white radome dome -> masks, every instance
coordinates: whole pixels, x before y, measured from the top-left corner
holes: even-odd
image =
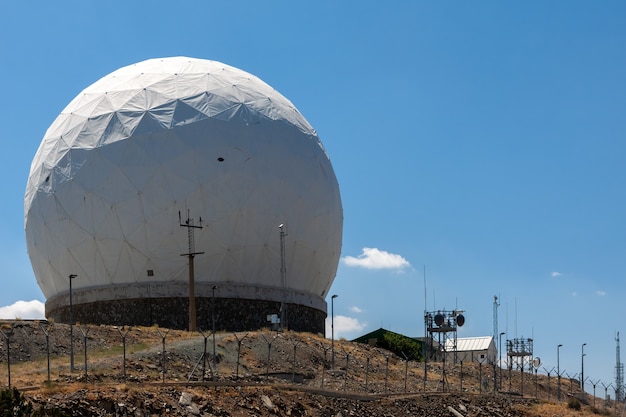
[[[72,283],[78,302],[90,303],[109,299],[180,296],[187,294],[188,271],[187,258],[180,256],[188,252],[187,230],[179,225],[179,211],[184,222],[188,213],[197,226],[201,216],[203,229],[195,229],[195,250],[204,253],[195,257],[196,295],[206,297],[217,284],[219,297],[280,300],[287,291],[289,301],[325,311],[325,298],[336,274],[341,248],[343,215],[338,184],[330,161],[315,131],[288,99],[253,75],[219,62],[183,57],[148,60],[116,70],[82,91],[61,113],[47,131],[32,163],[25,194],[25,228],[28,251],[38,284],[51,305],[66,305],[70,274],[79,275]],[[286,224],[285,250],[286,282],[282,282],[280,267],[280,224]]]

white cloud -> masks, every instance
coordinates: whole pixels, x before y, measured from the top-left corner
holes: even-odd
[[[563,275],[562,273],[554,271],[554,272],[551,273],[551,276],[554,277],[559,277]]]
[[[357,257],[347,256],[343,257],[342,260],[345,265],[352,267],[360,267],[368,269],[390,269],[403,270],[406,268],[410,267],[410,264],[406,259],[399,255],[380,250],[376,248],[370,248],[364,247],[362,254]]]
[[[362,313],[363,311],[362,309],[356,306],[352,306],[349,310],[355,313]]]
[[[45,319],[45,304],[37,300],[33,300],[31,301],[18,301],[11,305],[10,306],[0,307],[0,319],[8,319],[10,320],[18,318],[23,319]]]
[[[339,315],[334,317],[334,336],[336,340],[348,334],[355,332],[361,332],[367,325],[367,323],[361,323],[358,319],[350,317]],[[326,337],[330,338],[332,333],[331,322],[331,317],[327,317],[326,322]],[[359,337],[358,333],[355,337]]]
[[[606,292],[601,290],[597,290],[599,291],[596,291],[596,295],[601,296],[605,296],[606,294]]]

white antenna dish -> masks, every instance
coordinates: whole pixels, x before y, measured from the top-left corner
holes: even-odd
[[[535,357],[532,362],[533,367],[536,369],[538,369],[541,364],[541,361],[539,357]]]

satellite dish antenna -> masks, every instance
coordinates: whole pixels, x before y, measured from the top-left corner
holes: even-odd
[[[435,315],[434,320],[436,325],[438,326],[442,326],[445,320],[444,316],[440,313],[439,313]]]
[[[456,317],[456,322],[459,327],[461,327],[463,326],[465,322],[465,318],[462,314],[458,314]]]
[[[535,357],[532,362],[533,367],[536,369],[538,369],[541,364],[541,361],[539,357]]]

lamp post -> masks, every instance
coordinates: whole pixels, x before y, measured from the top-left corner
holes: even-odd
[[[216,347],[215,334],[216,330],[215,313],[215,290],[217,289],[217,285],[212,286],[212,325],[213,357],[213,361],[214,371],[212,372],[215,372],[216,360]]]
[[[584,396],[584,385],[585,381],[584,376],[584,357],[585,355],[584,350],[584,346],[586,346],[586,342],[581,345],[581,375],[580,379],[581,383],[581,396],[585,397]]]
[[[331,296],[331,351],[332,349],[331,358],[331,365],[333,370],[334,370],[335,362],[334,339],[334,299],[338,297],[338,296],[339,295],[335,294]]]
[[[501,389],[502,383],[502,353],[501,346],[502,336],[506,334],[505,332],[501,332],[499,335],[499,386]]]
[[[70,312],[70,371],[74,373],[74,362],[73,341],[73,309],[72,286],[72,280],[78,276],[75,274],[69,274],[69,290]]]
[[[558,385],[557,394],[557,398],[560,402],[561,398],[561,383],[560,362],[560,348],[564,345],[560,344],[557,347],[557,387]]]
[[[281,304],[281,328],[284,329],[287,327],[286,300],[286,275],[285,252],[285,237],[287,234],[284,228],[284,224],[279,224],[280,234],[280,255],[281,265],[280,269],[281,279],[281,283],[283,287],[283,294]]]

